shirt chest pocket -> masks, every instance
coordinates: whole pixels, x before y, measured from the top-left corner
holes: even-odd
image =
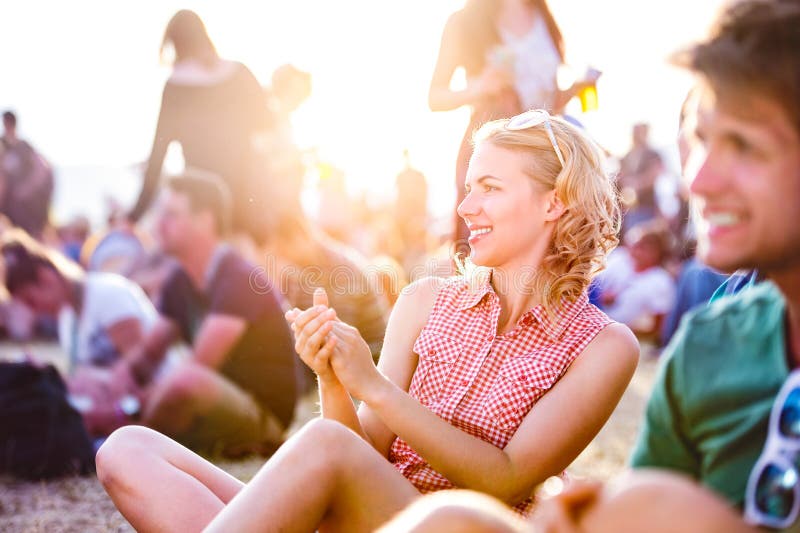
[[[423,332],[416,340],[413,349],[418,356],[418,364],[413,376],[409,389],[409,394],[427,405],[447,394],[453,385],[451,377],[454,367],[462,352],[462,345],[455,340],[435,333]]]
[[[505,431],[515,431],[536,401],[553,386],[561,374],[534,356],[521,356],[519,357],[510,357],[503,363],[488,395],[485,406],[488,417],[499,428]]]

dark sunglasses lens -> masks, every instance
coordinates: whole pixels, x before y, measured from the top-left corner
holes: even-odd
[[[800,388],[795,388],[790,392],[785,401],[780,414],[780,430],[783,435],[789,437],[800,438]]]
[[[793,468],[785,469],[770,463],[763,471],[758,480],[756,488],[755,502],[759,511],[773,518],[784,519],[790,514],[794,503],[795,495],[795,487],[798,482],[798,472]]]

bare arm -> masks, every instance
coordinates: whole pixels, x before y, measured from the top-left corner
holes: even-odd
[[[143,332],[140,319],[135,317],[131,317],[117,321],[106,328],[106,333],[120,355],[128,353],[138,345],[139,345],[143,338]]]
[[[290,311],[287,315],[296,336],[296,350],[305,363],[311,367],[318,376],[323,417],[336,420],[351,428],[385,456],[395,436],[363,403],[357,415],[350,394],[331,368],[330,359],[335,352],[357,347],[367,354],[369,350],[355,327],[336,321],[333,309],[326,311],[327,299],[319,288],[314,296],[314,304],[321,307],[300,313]],[[441,280],[434,278],[425,278],[405,288],[393,310],[387,327],[383,350],[378,366],[378,371],[404,390],[408,389],[417,361],[412,349],[414,341],[423,327],[435,299]],[[319,349],[327,335],[330,339]],[[398,356],[387,356],[393,352]],[[367,366],[375,371],[371,363]]]
[[[407,391],[418,363],[418,357],[413,351],[413,345],[423,328],[432,309],[438,293],[442,285],[442,279],[430,277],[422,279],[408,286],[401,293],[392,311],[387,328],[382,355],[378,364],[378,372],[401,391]],[[382,455],[386,456],[396,436],[395,432],[387,426],[375,410],[365,402],[359,408],[359,419],[372,444]]]
[[[138,385],[142,386],[150,382],[153,374],[165,356],[169,347],[178,336],[178,329],[174,322],[164,317],[159,317],[158,321],[140,343],[129,352],[121,363],[127,366]]]
[[[161,175],[163,162],[170,142],[174,140],[173,125],[173,119],[169,97],[169,86],[167,85],[164,90],[155,136],[144,176],[142,188],[136,204],[129,214],[130,219],[134,222],[138,221],[147,210],[156,194]]]
[[[416,291],[404,294],[396,304],[387,333],[386,348],[381,358],[381,371],[375,368],[365,343],[352,342],[352,337],[333,332],[334,341],[349,348],[332,352],[331,367],[345,388],[365,403],[360,412],[361,425],[376,449],[385,454],[395,436],[401,437],[437,470],[459,487],[479,490],[513,504],[528,497],[539,482],[563,470],[593,438],[610,415],[625,389],[634,371],[638,356],[638,344],[628,328],[617,323],[608,327],[591,342],[560,381],[532,409],[506,448],[502,450],[447,423],[406,393],[416,366],[413,343],[428,316],[435,294],[432,283],[419,285]],[[564,405],[571,406],[565,413]]]
[[[635,369],[638,356],[638,344],[626,326],[615,324],[608,327],[593,340],[553,389],[543,396],[527,416],[505,449],[498,449],[489,443],[465,433],[444,421],[388,380],[378,380],[361,394],[373,413],[393,432],[404,439],[434,468],[458,486],[485,492],[513,505],[529,496],[537,484],[567,467],[596,434],[610,415],[623,393]]]
[[[327,307],[329,304],[327,295],[323,288],[316,288],[313,297],[313,307],[305,311],[294,309],[288,311],[285,315],[295,336],[295,350],[306,365],[313,370],[318,380],[322,418],[335,420],[350,428],[368,442],[370,442],[358,419],[351,396],[338,379],[330,366],[329,358],[334,347],[334,342],[329,336],[335,325],[335,311]],[[318,347],[324,342],[323,348]]]
[[[193,357],[196,362],[213,369],[220,368],[246,329],[248,323],[242,318],[225,314],[211,313],[203,320],[192,347]]]
[[[437,60],[429,89],[429,108],[433,111],[448,111],[473,103],[477,98],[473,87],[460,91],[454,91],[450,89],[450,83],[455,70],[459,67],[458,50],[458,31],[455,20],[452,16],[446,24],[444,29]]]

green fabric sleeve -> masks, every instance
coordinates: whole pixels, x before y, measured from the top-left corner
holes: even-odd
[[[698,479],[700,470],[699,457],[690,444],[691,440],[685,432],[681,408],[679,391],[683,390],[681,373],[679,369],[684,336],[680,329],[673,342],[667,347],[647,405],[643,423],[630,459],[631,466],[635,468],[651,467],[679,471]]]

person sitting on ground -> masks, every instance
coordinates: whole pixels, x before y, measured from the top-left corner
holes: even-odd
[[[664,318],[675,305],[675,281],[664,267],[670,248],[669,240],[670,236],[665,225],[659,221],[650,221],[633,227],[629,232],[626,239],[630,258],[631,272],[620,285],[612,290],[610,287],[601,292],[600,298],[604,305],[605,312],[613,319],[626,324],[639,336],[658,339]]]
[[[471,254],[463,275],[448,279],[424,278],[403,291],[392,312],[379,365],[375,367],[368,347],[355,328],[337,319],[322,290],[316,293],[312,309],[288,311],[300,356],[318,375],[323,416],[294,434],[247,486],[158,433],[138,426],[119,429],[106,442],[97,456],[99,478],[123,515],[139,530],[166,529],[220,531],[293,530],[372,530],[424,493],[459,486],[491,493],[525,514],[533,508],[533,489],[547,477],[561,473],[600,430],[622,395],[637,365],[638,345],[628,327],[613,322],[587,300],[586,287],[616,241],[618,212],[613,184],[603,170],[601,152],[584,134],[563,120],[538,111],[486,124],[479,132],[466,181],[467,196],[458,208],[471,230]],[[362,401],[357,413],[350,395]]]
[[[87,272],[54,249],[50,249],[35,240],[20,229],[11,229],[3,234],[0,249],[3,259],[4,284],[11,296],[21,302],[38,315],[57,318],[59,343],[63,352],[68,358],[69,377],[67,381],[72,398],[83,398],[78,406],[83,415],[88,432],[94,436],[107,436],[106,428],[119,423],[117,414],[119,398],[111,398],[109,369],[139,344],[155,325],[158,315],[155,308],[139,286],[123,277],[113,273]]]
[[[190,170],[169,180],[159,205],[157,231],[162,249],[178,261],[162,287],[159,302],[161,319],[139,348],[116,368],[120,387],[132,389],[143,396],[142,411],[129,419],[161,431],[194,449],[233,455],[256,451],[266,453],[280,442],[293,417],[296,398],[295,357],[290,330],[284,320],[280,296],[261,272],[222,241],[230,226],[230,200],[224,183],[212,175]],[[192,358],[162,378],[154,380],[154,372],[169,345],[180,338],[191,345]]]

